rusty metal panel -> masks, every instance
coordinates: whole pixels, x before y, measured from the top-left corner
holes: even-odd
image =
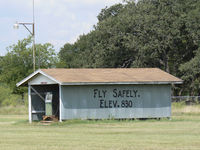
[[[171,117],[171,85],[95,85],[87,86],[61,86],[61,101],[62,99],[61,108],[62,112],[61,113],[61,117],[63,120],[72,119],[95,119],[118,118],[152,118]]]

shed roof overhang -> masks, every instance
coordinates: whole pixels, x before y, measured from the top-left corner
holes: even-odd
[[[159,69],[155,68],[140,69],[134,68],[136,69],[123,69],[112,69],[44,69],[38,70],[27,77],[18,83],[17,82],[17,87],[22,86],[26,86],[33,78],[37,78],[37,75],[42,75],[51,80],[55,83],[61,85],[118,85],[145,84],[182,84],[183,82],[182,80],[175,77]],[[143,71],[141,75],[137,75],[139,79],[142,74],[143,76],[143,80],[137,80],[137,77],[134,77],[132,81],[131,79],[127,81],[126,77],[130,76],[130,79],[138,70],[140,73],[141,69]],[[119,75],[121,72],[121,76],[117,75],[120,77],[113,80],[112,81],[112,77],[108,79],[107,76],[110,75],[112,76],[114,74],[115,76],[115,70],[119,71]],[[102,71],[103,70],[106,75],[102,74],[99,77],[99,74],[94,74],[94,72]],[[145,78],[150,77],[147,75],[143,75],[145,73],[149,73],[150,71],[150,75],[155,74],[155,76],[153,75],[149,80]],[[87,78],[90,73],[94,76],[98,77],[94,79]],[[155,78],[160,76],[164,76],[163,79],[156,80]],[[91,72],[86,75],[85,76],[85,72]],[[165,77],[169,77],[168,81]],[[126,73],[129,72],[130,70],[130,74]],[[67,79],[63,79],[63,76],[65,78]],[[134,73],[132,72],[133,70],[134,70]]]
[[[70,83],[72,82],[66,83],[62,83],[59,85],[141,85],[148,84],[146,85],[157,84],[181,84],[184,82],[178,82],[174,81],[173,83],[173,81],[169,82],[158,82],[160,81],[156,82],[156,81],[154,82],[76,82]]]
[[[16,84],[17,87],[23,86],[27,86],[29,81],[33,78],[39,74],[43,75],[44,76],[57,83],[58,84],[62,84],[60,82],[55,79],[44,72],[40,70],[38,70],[34,72],[27,77],[25,78],[21,81]]]

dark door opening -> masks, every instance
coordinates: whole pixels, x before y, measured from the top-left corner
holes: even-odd
[[[32,85],[31,87],[31,91],[32,111],[32,120],[34,121],[38,121],[42,120],[42,118],[45,114],[45,97],[48,92],[52,93],[53,96],[52,101],[52,114],[56,116],[56,119],[57,117],[59,121],[59,89],[59,85]]]

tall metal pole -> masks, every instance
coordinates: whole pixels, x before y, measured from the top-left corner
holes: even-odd
[[[35,59],[35,22],[34,9],[34,0],[33,1],[33,22],[32,29],[33,27],[32,33],[33,47],[33,70],[35,73],[35,68],[36,64]]]
[[[13,27],[15,28],[13,29],[18,29],[19,27],[19,25],[23,25],[31,35],[32,37],[32,44],[33,58],[33,71],[35,72],[36,67],[36,63],[35,50],[36,49],[35,44],[35,23],[34,8],[34,0],[32,1],[33,3],[33,22],[29,23],[31,22],[16,22]],[[30,31],[28,27],[26,26],[31,25],[32,25],[32,33],[31,30]]]

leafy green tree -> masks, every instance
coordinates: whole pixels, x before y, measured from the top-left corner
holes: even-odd
[[[78,40],[73,44],[66,44],[61,50],[59,55],[63,63],[68,67],[107,67],[111,68],[126,67],[158,67],[176,76],[184,78],[184,69],[179,69],[182,64],[189,63],[194,57],[197,57],[197,51],[200,46],[200,14],[199,16],[200,8],[200,1],[194,0],[195,1],[181,0],[139,0],[137,4],[132,0],[126,0],[126,3],[113,5],[102,10],[98,16],[98,23],[94,26],[94,30],[87,34],[80,36]],[[175,87],[177,93],[188,93],[181,87]],[[193,81],[189,80],[186,86],[194,87]]]
[[[15,106],[20,104],[20,101],[22,105],[22,102],[20,96],[15,94],[12,94],[12,89],[10,89],[7,85],[3,84],[0,84],[0,106],[6,106],[10,105]]]
[[[110,17],[114,17],[118,15],[122,11],[124,6],[121,4],[116,4],[108,8],[107,6],[106,8],[101,10],[101,11],[97,17],[99,21],[100,22],[104,20],[105,20]]]
[[[0,77],[0,81],[9,85],[10,85],[11,89],[13,89],[13,93],[22,94],[23,94],[25,89],[23,88],[18,88],[16,87],[16,83],[18,82],[28,75],[33,72],[33,64],[31,41],[31,37],[29,37],[29,38],[18,41],[18,43],[8,47],[8,51],[6,55],[0,60],[1,72]],[[57,62],[57,57],[52,45],[48,43],[46,44],[36,44],[36,69],[41,68],[48,68],[55,67],[55,66]]]
[[[183,86],[182,89],[183,92],[186,91],[188,95],[200,95],[200,47],[196,53],[195,57],[191,59],[191,60],[185,63],[180,66],[180,70],[182,73],[182,79],[183,79],[185,84],[183,84],[188,86]]]

